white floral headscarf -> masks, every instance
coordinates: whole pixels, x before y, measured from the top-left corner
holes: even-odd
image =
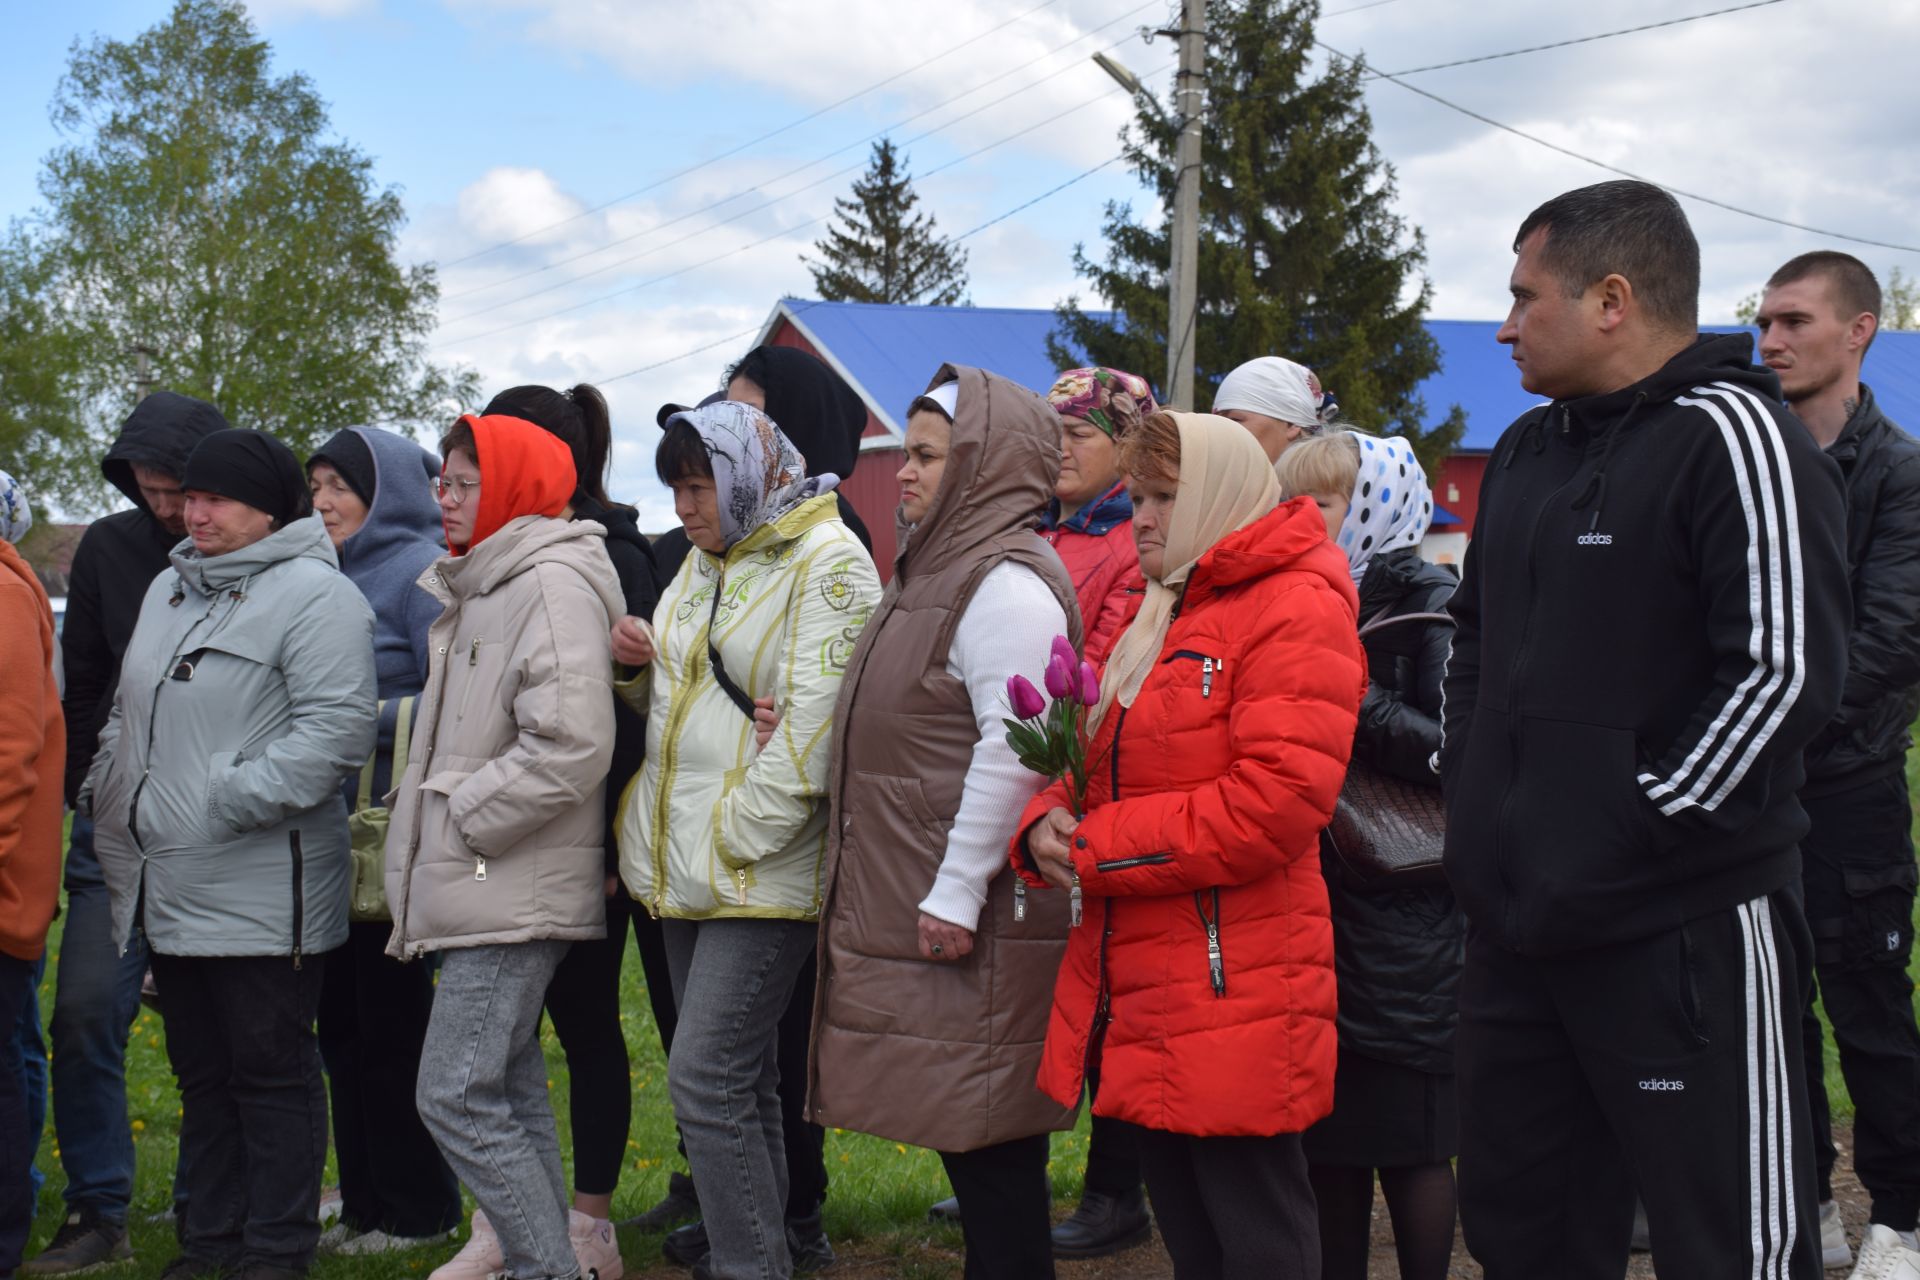
[[[33,515],[26,496],[17,483],[9,473],[0,470],[0,540],[17,544],[33,525]]]
[[[804,457],[770,419],[753,406],[729,400],[671,414],[665,426],[684,421],[696,431],[707,447],[715,482],[722,538],[729,549],[753,533],[805,501],[836,489],[840,478],[831,473],[807,477]]]
[[[1409,442],[1403,437],[1376,438],[1355,432],[1352,437],[1358,448],[1360,463],[1348,511],[1335,541],[1347,556],[1353,581],[1358,586],[1373,556],[1389,550],[1419,546],[1432,523],[1433,502],[1428,480]]]

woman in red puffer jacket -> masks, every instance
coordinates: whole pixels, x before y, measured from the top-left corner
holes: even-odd
[[[1138,615],[1113,650],[1090,728],[1088,816],[1076,823],[1063,786],[1041,793],[1024,813],[1012,853],[1030,884],[1079,889],[1086,907],[1060,971],[1038,1084],[1057,1101],[1072,1103],[1090,1071],[1097,1076],[1094,1112],[1137,1124],[1148,1191],[1178,1276],[1255,1275],[1318,1280],[1317,1221],[1299,1134],[1332,1109],[1336,1035],[1332,929],[1317,847],[1343,781],[1366,677],[1351,577],[1314,504],[1301,498],[1276,509],[1277,481],[1245,429],[1212,415],[1156,414],[1123,441],[1123,463],[1132,479],[1135,536],[1148,589]]]

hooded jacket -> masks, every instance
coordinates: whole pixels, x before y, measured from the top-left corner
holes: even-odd
[[[95,824],[95,848],[111,895],[115,938],[124,949],[139,924],[155,952],[177,956],[293,955],[330,950],[346,939],[349,878],[348,832],[341,782],[361,768],[373,747],[376,704],[371,611],[357,589],[340,573],[322,521],[310,515],[235,551],[207,558],[184,541],[146,592],[110,719],[83,789],[81,808]]]
[[[417,584],[425,568],[444,552],[444,529],[433,486],[440,472],[439,459],[405,437],[374,427],[351,428],[367,446],[374,465],[375,485],[365,520],[337,549],[341,570],[359,588],[374,611],[376,622],[374,646],[379,695],[382,700],[419,693],[429,672],[427,631],[440,609],[439,602]]]
[[[959,381],[957,416],[941,485],[922,521],[909,528],[902,519],[894,576],[852,656],[835,714],[830,784],[834,818],[823,895],[809,1078],[809,1115],[814,1121],[946,1151],[967,1151],[1072,1125],[1077,1099],[1047,1099],[1033,1084],[1053,980],[1065,943],[1068,910],[1061,895],[1029,895],[1023,919],[1015,916],[1012,872],[1004,869],[989,882],[969,955],[957,964],[926,960],[918,950],[917,920],[941,870],[980,732],[969,688],[948,669],[949,648],[971,601],[990,571],[1008,562],[1030,569],[1051,590],[1079,641],[1072,580],[1031,526],[1052,489],[1060,459],[1060,421],[1049,405],[1031,392],[982,370],[945,366],[929,387]]]
[[[1507,430],[1488,462],[1476,525],[1450,609],[1458,624],[1445,686],[1446,874],[1474,926],[1499,946],[1543,955],[1641,938],[1775,891],[1798,875],[1804,747],[1839,705],[1850,607],[1844,554],[1846,513],[1839,471],[1781,405],[1775,375],[1753,365],[1750,335],[1703,335],[1643,381],[1611,393],[1535,408]]]
[[[65,768],[65,730],[54,673],[55,641],[50,602],[37,577],[11,543],[0,539],[0,614],[8,624],[0,630],[0,952],[31,963],[44,955],[46,936],[58,899],[62,845],[63,794],[56,784]]]
[[[606,534],[605,546],[620,584],[626,614],[651,620],[656,609],[660,587],[651,546],[638,528],[635,509],[621,505],[603,506],[588,495],[576,493],[573,518],[591,520],[601,525]],[[605,871],[609,876],[618,875],[617,825],[620,799],[645,762],[647,717],[620,698],[616,698],[614,747],[606,789]]]
[[[754,531],[720,557],[703,551],[689,556],[661,599],[655,626],[660,652],[648,669],[620,691],[646,708],[649,737],[640,783],[630,791],[620,821],[621,875],[630,892],[657,916],[813,919],[818,916],[828,821],[826,785],[834,706],[856,641],[881,595],[872,560],[840,519],[831,493],[810,499]],[[727,673],[749,697],[771,696],[782,712],[779,728],[764,750],[757,749],[753,724],[711,675],[709,639],[721,654]]]
[[[1051,502],[1042,518],[1042,536],[1053,546],[1072,577],[1086,633],[1085,657],[1097,666],[1103,664],[1112,647],[1137,610],[1145,589],[1131,528],[1132,505],[1124,479],[1098,499],[1062,521],[1057,498]]]
[[[1846,549],[1853,610],[1847,645],[1847,670],[1838,712],[1807,748],[1808,795],[1847,789],[1882,775],[1901,772],[1910,743],[1909,730],[1920,710],[1920,442],[1884,417],[1869,387],[1861,385],[1860,404],[1826,453],[1841,469],[1848,495]]]
[[[1357,880],[1323,839],[1322,868],[1328,887],[1334,929],[1340,1051],[1430,1072],[1452,1072],[1459,984],[1464,960],[1465,919],[1446,885],[1381,888]],[[1369,679],[1355,738],[1354,759],[1412,784],[1438,789],[1441,783],[1430,762],[1441,745],[1441,694],[1453,629],[1443,623],[1412,622],[1381,628],[1364,638]],[[1359,586],[1359,625],[1408,614],[1444,612],[1458,581],[1448,569],[1424,561],[1415,550],[1401,549],[1373,557]]]
[[[1040,1088],[1063,1104],[1080,1097],[1088,1062],[1100,1064],[1094,1112],[1151,1128],[1202,1137],[1300,1132],[1332,1110],[1336,1047],[1333,939],[1317,848],[1345,775],[1366,674],[1355,622],[1355,596],[1345,558],[1327,539],[1324,520],[1310,500],[1296,498],[1218,542],[1194,567],[1156,665],[1130,705],[1107,714],[1089,747],[1088,811],[1073,840],[1073,864],[1088,905],[1060,968],[1039,1076]],[[1023,834],[1050,809],[1070,804],[1058,783],[1037,796],[1022,815],[1010,852],[1035,890],[1046,888],[1026,859]]]
[[[481,510],[471,545],[430,565],[420,583],[444,605],[429,633],[432,667],[419,703],[407,767],[394,797],[386,851],[387,895],[395,923],[388,954],[412,960],[430,951],[548,939],[578,941],[606,936],[604,791],[614,732],[610,630],[626,609],[599,523],[552,518],[567,505],[575,486],[572,458],[558,439],[515,418],[471,418],[479,454]]]
[[[60,639],[65,683],[62,704],[67,726],[65,800],[73,806],[92,761],[99,732],[111,713],[121,665],[149,584],[168,567],[168,556],[180,539],[160,525],[141,496],[131,467],[138,463],[178,478],[184,471],[187,459],[201,439],[229,425],[213,405],[165,390],[145,397],[129,416],[101,465],[106,478],[134,504],[133,509],[109,515],[90,524],[75,552]]]

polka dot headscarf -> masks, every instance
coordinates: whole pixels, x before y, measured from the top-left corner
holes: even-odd
[[[1358,586],[1372,558],[1381,552],[1419,546],[1433,520],[1433,500],[1428,481],[1407,439],[1400,437],[1378,438],[1354,433],[1361,461],[1347,514],[1336,540],[1348,558],[1352,579]]]

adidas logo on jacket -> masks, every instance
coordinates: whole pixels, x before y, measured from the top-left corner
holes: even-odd
[[[1798,874],[1797,844],[1808,823],[1795,795],[1803,780],[1802,749],[1838,706],[1850,614],[1840,473],[1782,405],[1775,375],[1752,365],[1749,335],[1704,335],[1646,380],[1618,392],[1536,408],[1506,431],[1489,462],[1473,539],[1451,609],[1460,624],[1446,684],[1443,772],[1449,800],[1446,872],[1473,923],[1503,947],[1548,954],[1646,936],[1775,891]]]

